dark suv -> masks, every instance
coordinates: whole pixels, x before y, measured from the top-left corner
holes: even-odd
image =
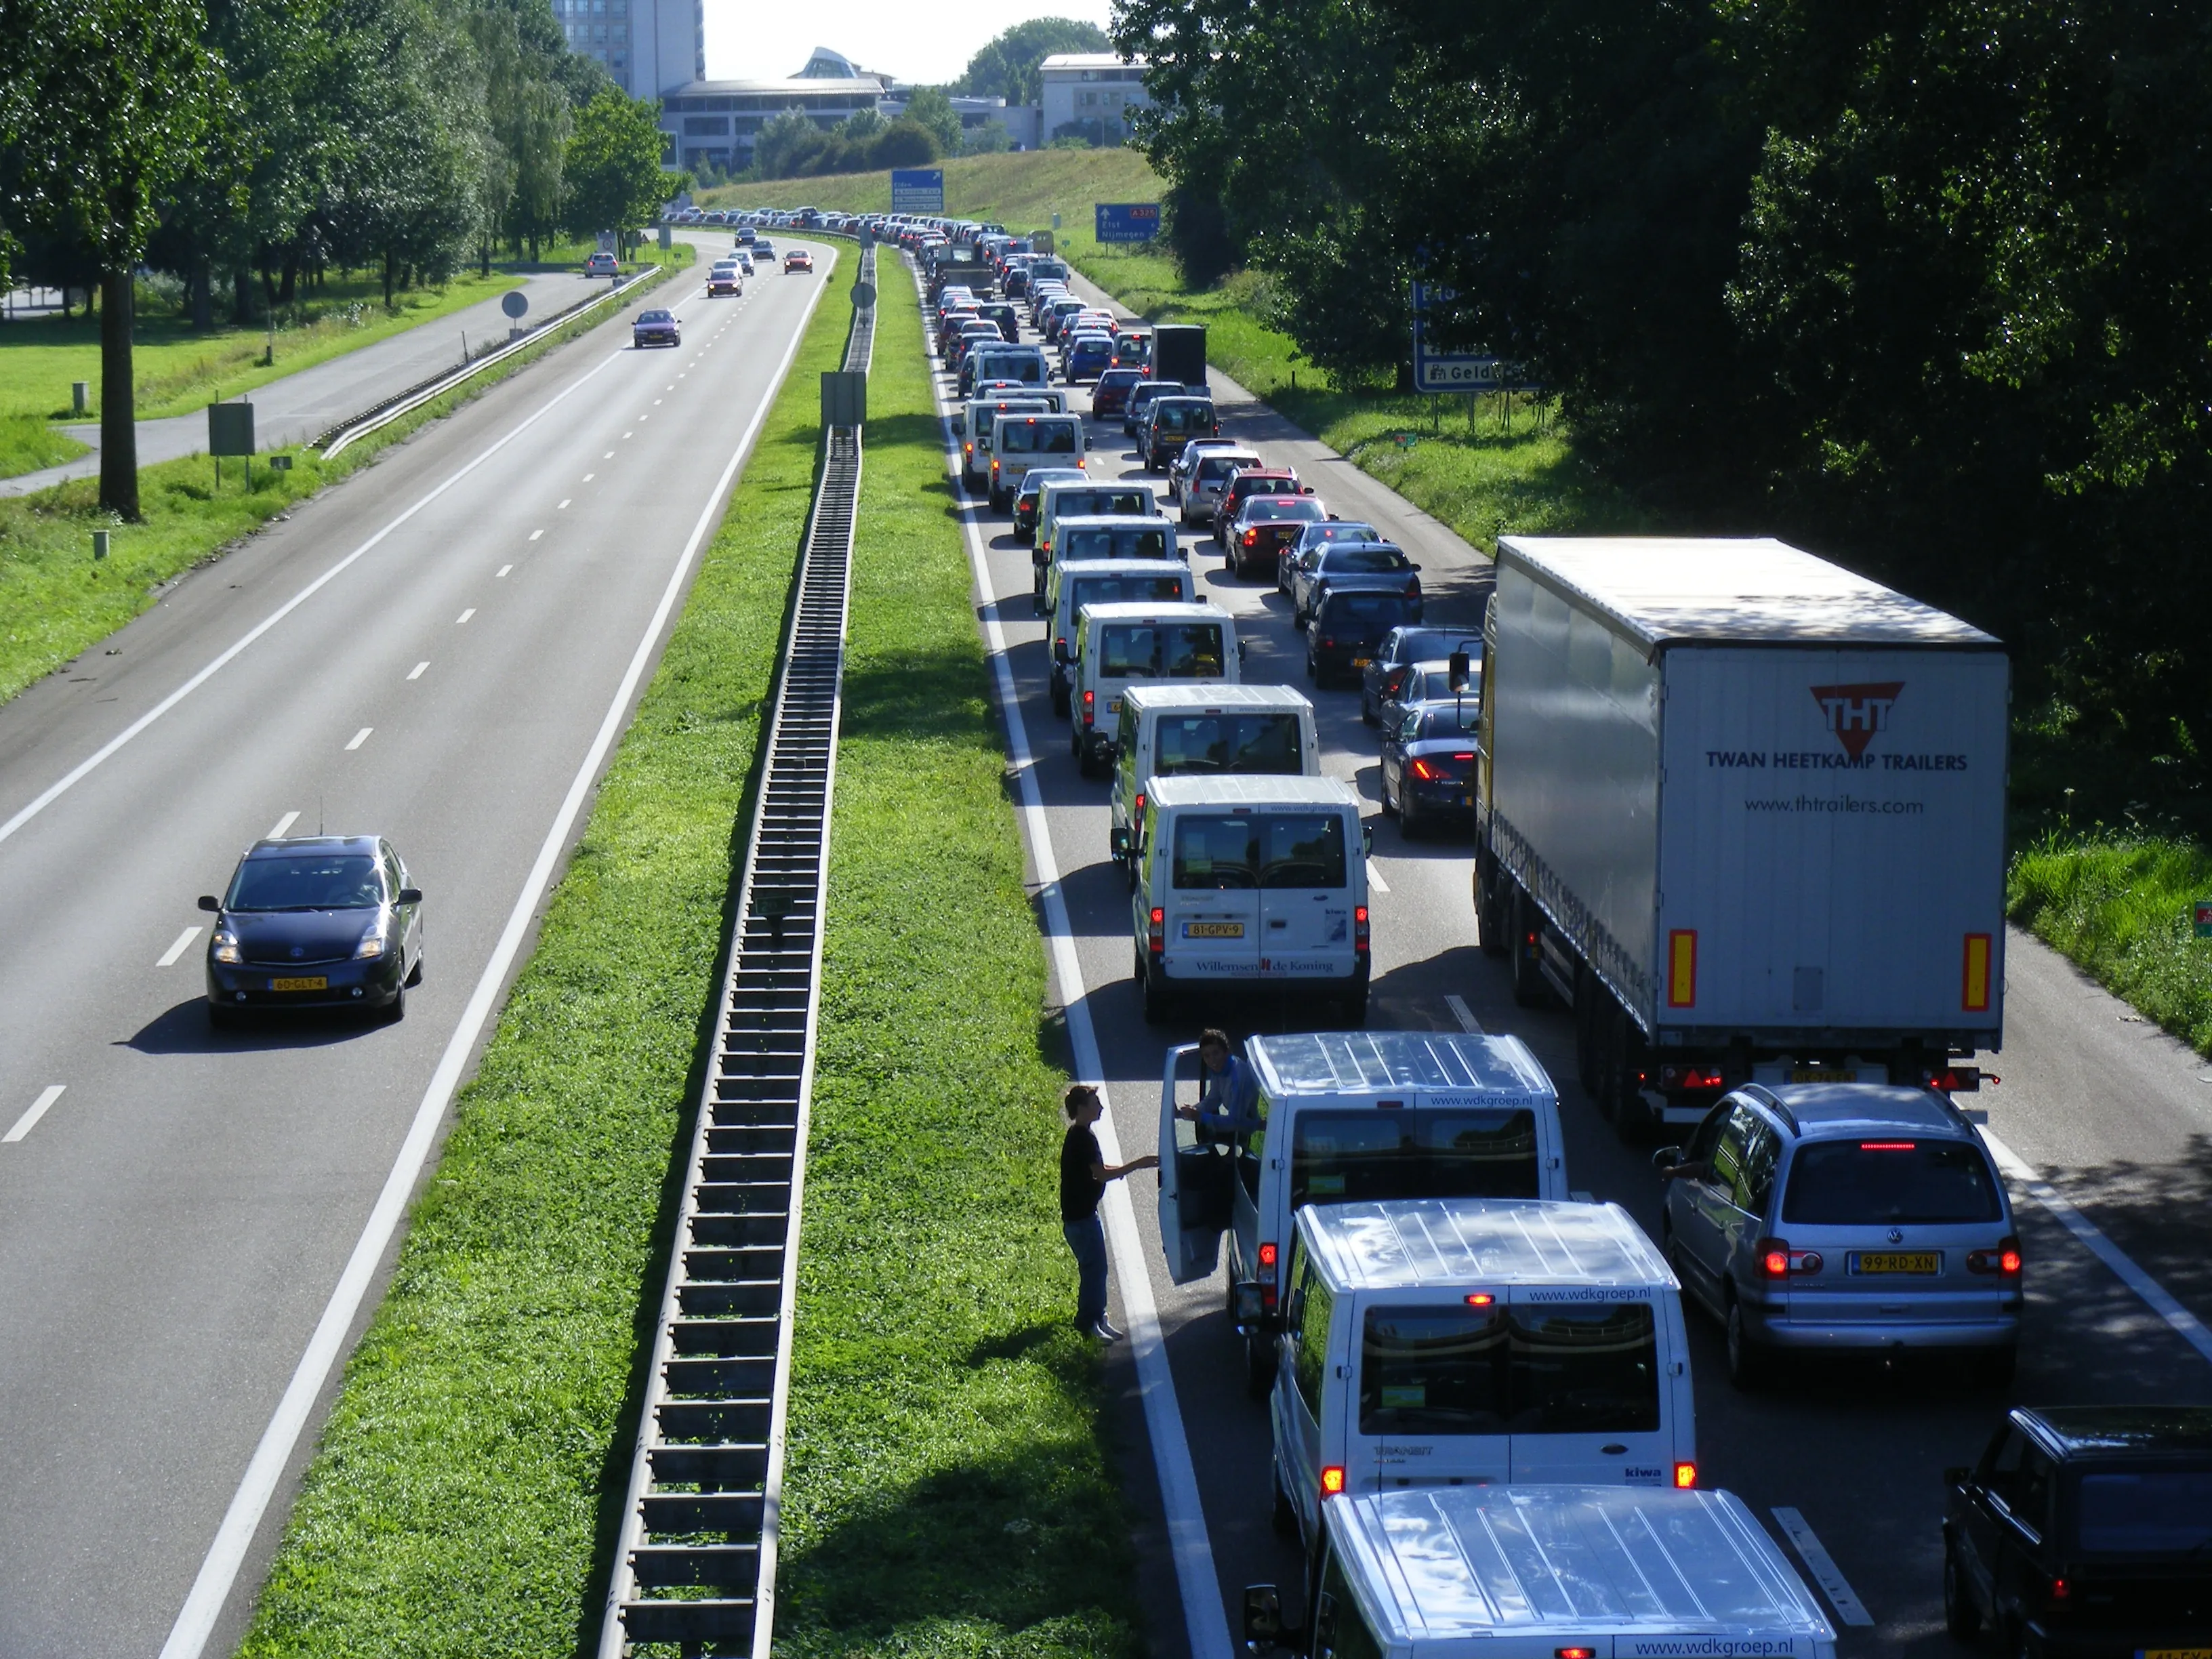
[[[2106,1406],[2013,1409],[1973,1467],[1948,1469],[1942,1587],[1947,1629],[1961,1644],[1994,1631],[2008,1652],[2035,1659],[2117,1659],[2212,1650],[2212,1407],[2202,1406]]]
[[[1307,629],[1306,670],[1309,679],[1320,687],[1348,677],[1357,680],[1391,629],[1420,622],[1422,601],[1419,595],[1408,595],[1397,580],[1378,584],[1373,578],[1350,578],[1323,597]]]
[[[1176,396],[1156,398],[1147,407],[1136,443],[1144,471],[1163,471],[1191,438],[1219,435],[1219,422],[1211,398]]]

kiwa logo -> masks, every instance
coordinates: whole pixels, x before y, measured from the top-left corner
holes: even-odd
[[[1812,696],[1822,710],[1826,725],[1853,761],[1859,760],[1875,735],[1887,729],[1892,710],[1905,685],[1902,682],[1810,687]]]

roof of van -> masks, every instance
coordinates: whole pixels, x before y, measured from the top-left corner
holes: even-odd
[[[1171,574],[1187,578],[1191,574],[1189,567],[1178,558],[1153,559],[1080,559],[1060,562],[1060,568],[1063,583],[1079,577],[1103,576],[1160,575]]]
[[[1672,642],[1787,642],[1992,647],[1996,638],[1945,612],[1773,538],[1507,537],[1499,538],[1498,566],[1525,570],[1544,585],[1581,599],[1650,649]]]
[[[1123,693],[1124,699],[1141,709],[1176,710],[1222,708],[1312,708],[1310,700],[1292,687],[1278,684],[1206,683],[1195,684],[1152,683],[1138,684]],[[1068,566],[1066,570],[1094,565],[1102,569],[1127,569],[1133,562],[1086,562],[1086,566]],[[1147,568],[1158,562],[1143,562]]]
[[[1338,1498],[1327,1506],[1336,1536],[1357,1569],[1348,1575],[1357,1598],[1386,1642],[1426,1644],[1470,1638],[1629,1635],[1735,1638],[1734,1651],[1794,1652],[1810,1659],[1816,1644],[1833,1644],[1836,1632],[1808,1588],[1741,1500],[1725,1492],[1602,1486],[1492,1485],[1421,1488]],[[1698,1651],[1727,1650],[1697,1642]]]
[[[1418,1105],[1417,1094],[1431,1091],[1458,1095],[1476,1091],[1518,1097],[1554,1094],[1551,1081],[1524,1042],[1516,1036],[1451,1032],[1380,1030],[1257,1036],[1247,1048],[1272,1097],[1304,1094],[1402,1092]]]
[[[1161,808],[1199,806],[1349,805],[1357,809],[1362,798],[1346,784],[1335,778],[1261,775],[1167,776],[1151,781],[1151,800]]]
[[[1228,623],[1234,622],[1231,613],[1206,600],[1182,603],[1152,603],[1132,601],[1085,605],[1084,613],[1100,622],[1145,621],[1150,619],[1181,621],[1209,620]]]
[[[1671,1269],[1638,1224],[1617,1204],[1525,1199],[1386,1200],[1308,1207],[1300,1211],[1298,1224],[1310,1231],[1316,1260],[1327,1265],[1332,1279],[1347,1289],[1403,1289],[1504,1283],[1566,1286],[1680,1286]]]

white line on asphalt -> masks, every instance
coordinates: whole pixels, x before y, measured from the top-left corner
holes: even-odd
[[[1814,1532],[1796,1508],[1777,1507],[1771,1512],[1811,1571],[1844,1626],[1872,1627],[1875,1623]]]
[[[650,419],[649,412],[647,413],[642,413],[636,417],[641,422]]]
[[[1456,994],[1448,994],[1445,999],[1449,1008],[1464,1032],[1473,1035],[1483,1035],[1483,1029],[1462,998]]]
[[[1103,1200],[1111,1253],[1129,1329],[1193,1659],[1230,1659],[1232,1650],[1200,1499],[1132,1204],[1123,1182],[1110,1183]],[[986,610],[984,627],[1021,800],[1020,817],[1043,898],[1048,946],[1080,1077],[1103,1079],[1104,1069],[1085,1000],[1085,987],[1003,631],[996,615]],[[960,514],[975,586],[988,605],[995,595],[972,501],[960,500]],[[942,393],[938,394],[942,440],[959,501],[958,464]],[[1097,1125],[1103,1156],[1110,1164],[1121,1161],[1110,1111]]]
[[[1365,860],[1367,876],[1371,887],[1377,891],[1387,894],[1392,890],[1372,858]]]
[[[25,1138],[65,1091],[66,1085],[52,1085],[45,1089],[33,1104],[0,1139],[0,1144],[20,1142]]]
[[[464,611],[457,619],[456,625],[464,625],[476,614],[476,608],[471,607]]]
[[[603,459],[613,459],[616,452],[611,451],[604,453]]]
[[[380,1196],[221,1523],[185,1601],[161,1651],[160,1659],[198,1659],[231,1592],[245,1557],[386,1251],[398,1228],[469,1056],[490,1016],[574,826],[653,653],[653,647],[684,589],[685,577],[805,335],[816,301],[825,288],[811,297],[783,357],[741,440],[711,491],[606,714],[561,805],[496,944],[433,1074]]]
[[[625,441],[634,435],[633,432],[629,431],[626,431],[622,436]]]
[[[543,528],[533,530],[527,540],[533,543],[541,538],[545,532]]]
[[[271,829],[265,839],[282,839],[300,817],[300,812],[295,810],[285,812]]]
[[[166,969],[173,966],[203,930],[199,924],[186,927],[171,946],[156,962],[157,968]]]
[[[593,481],[596,476],[595,473],[587,473],[583,476],[581,482],[587,483]]]
[[[495,574],[495,579],[502,579],[510,573],[514,567],[512,562],[501,567]]]
[[[2179,1336],[2208,1360],[2212,1360],[2212,1332],[2045,1179],[1984,1125],[1978,1130],[2006,1176],[2025,1185],[2036,1200],[2161,1318]]]
[[[653,406],[658,407],[661,406],[665,400],[663,399],[655,399],[653,402]],[[641,415],[641,419],[647,418],[650,418]]]
[[[344,746],[345,750],[350,751],[358,750],[374,729],[369,726],[359,729]]]
[[[556,510],[564,510],[570,503],[570,498],[564,498],[557,503]]]
[[[418,679],[427,670],[429,665],[428,659],[417,663],[405,678],[410,682]]]

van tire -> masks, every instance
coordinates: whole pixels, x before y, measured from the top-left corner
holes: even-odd
[[[1157,973],[1152,970],[1143,952],[1139,952],[1135,975],[1142,992],[1144,1020],[1149,1024],[1166,1024],[1171,1013],[1171,993],[1164,973]]]
[[[1771,1358],[1765,1349],[1750,1338],[1740,1301],[1731,1293],[1726,1301],[1723,1316],[1726,1365],[1729,1383],[1739,1391],[1752,1392],[1762,1388],[1771,1369]]]
[[[1954,1547],[1947,1540],[1942,1578],[1945,1631],[1954,1642],[1965,1645],[1977,1645],[1982,1631],[1982,1616],[1965,1583]],[[1277,1489],[1279,1504],[1282,1501],[1279,1478]]]
[[[1055,674],[1051,681],[1050,697],[1052,712],[1056,717],[1066,719],[1072,712],[1072,696],[1067,687]]]
[[[1008,510],[1008,504],[1003,492],[994,489],[989,490],[988,498],[990,509],[995,513],[1003,513]]]
[[[1246,1372],[1245,1381],[1247,1397],[1255,1401],[1265,1400],[1272,1390],[1278,1370],[1273,1341],[1264,1336],[1254,1334],[1244,1338]]]

